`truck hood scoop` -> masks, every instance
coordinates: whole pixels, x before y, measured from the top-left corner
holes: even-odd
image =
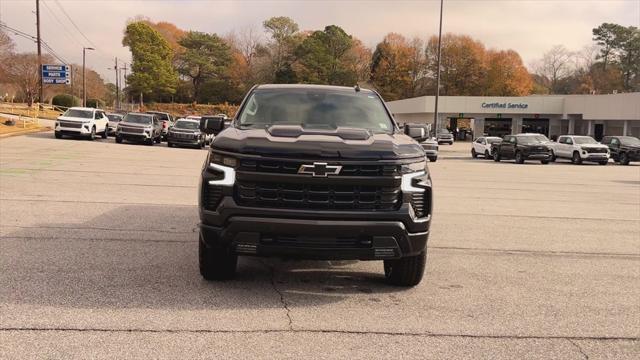
[[[368,130],[355,128],[339,127],[336,129],[314,129],[304,128],[298,125],[272,125],[267,130],[270,135],[278,137],[292,137],[296,138],[302,135],[321,135],[336,136],[346,140],[366,140],[370,138],[371,134]]]

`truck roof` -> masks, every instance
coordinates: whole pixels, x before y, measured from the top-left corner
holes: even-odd
[[[257,85],[255,89],[288,89],[311,90],[315,90],[338,91],[355,91],[355,87],[353,87],[326,85],[299,84],[298,84],[260,84],[262,85]],[[360,89],[359,91],[367,93],[373,93],[373,91],[368,89]]]

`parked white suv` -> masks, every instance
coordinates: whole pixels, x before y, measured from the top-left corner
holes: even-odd
[[[96,134],[100,134],[103,138],[107,138],[108,134],[108,118],[103,110],[91,108],[73,107],[67,110],[64,114],[57,118],[54,131],[56,138],[61,138],[65,135],[86,137],[94,141]]]
[[[548,145],[552,153],[551,161],[555,161],[558,158],[570,159],[575,164],[580,164],[584,161],[597,162],[601,165],[607,165],[610,155],[609,150],[607,146],[599,143],[596,140],[589,136],[567,135],[559,136],[557,142],[553,142]]]
[[[472,147],[471,154],[473,158],[477,158],[478,155],[483,156],[487,159],[492,159],[491,146],[494,143],[498,143],[502,141],[502,138],[498,137],[485,136],[479,137],[473,142]]]

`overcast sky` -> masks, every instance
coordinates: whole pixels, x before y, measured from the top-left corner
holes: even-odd
[[[302,30],[315,30],[331,24],[339,25],[347,32],[361,39],[368,46],[373,47],[389,32],[397,32],[409,37],[417,35],[424,38],[437,33],[439,0],[425,1],[234,1],[97,1],[41,0],[42,37],[63,59],[81,64],[83,46],[95,45],[98,50],[88,55],[87,64],[112,82],[115,76],[108,68],[113,66],[114,56],[128,62],[131,54],[121,44],[123,29],[128,19],[141,14],[155,21],[169,21],[183,29],[224,34],[231,30],[252,27],[261,30],[262,21],[273,16],[289,16],[297,22]],[[528,65],[553,45],[561,44],[573,51],[591,43],[591,29],[604,22],[612,22],[624,25],[640,26],[640,0],[445,0],[443,32],[468,34],[491,48],[517,50]],[[35,0],[0,0],[0,22],[35,36]],[[13,35],[20,51],[36,51],[34,43]],[[65,11],[88,40],[82,37],[61,9]]]

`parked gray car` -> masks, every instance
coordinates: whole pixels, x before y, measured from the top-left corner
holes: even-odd
[[[135,142],[143,142],[147,145],[153,145],[154,143],[160,143],[162,139],[162,125],[156,115],[143,113],[128,113],[118,125],[116,131],[116,142],[121,143],[125,140]]]
[[[443,143],[447,143],[452,146],[454,142],[454,138],[453,134],[446,129],[439,129],[436,135],[437,141],[438,144]]]
[[[108,135],[114,136],[115,135],[118,123],[121,122],[124,117],[124,114],[112,113],[107,113],[108,123]]]
[[[423,148],[425,152],[426,157],[432,162],[436,162],[437,161],[439,146],[437,139],[431,138],[420,143],[420,144]]]

